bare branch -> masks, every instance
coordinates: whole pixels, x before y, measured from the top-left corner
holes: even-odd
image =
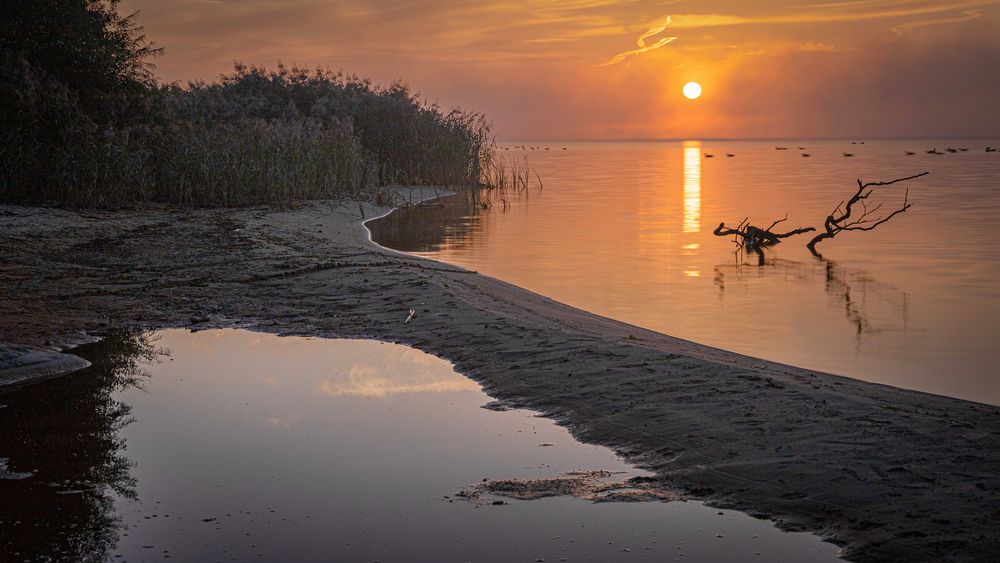
[[[742,236],[744,235],[741,231],[739,226],[735,229],[726,227],[724,223],[720,223],[719,226],[714,229],[713,234],[717,236],[722,236],[737,235]]]
[[[904,197],[904,203],[902,207],[894,211],[884,218],[868,220],[863,222],[859,221],[857,225],[842,228],[842,230],[847,230],[868,231],[872,230],[879,225],[886,222],[894,216],[909,209],[911,205],[908,201],[908,189]],[[869,226],[861,226],[862,223],[874,223]]]
[[[876,186],[885,186],[918,178],[930,174],[929,170],[924,172],[920,173],[906,177],[892,180],[889,181],[871,182],[863,184],[863,187]],[[862,182],[858,179],[859,184]]]
[[[775,220],[770,226],[763,230],[767,231],[770,231],[777,225],[787,220],[788,216],[787,211],[786,214],[783,218],[779,220]]]
[[[885,202],[880,202],[870,208],[867,200],[874,192],[875,188],[886,186],[918,178],[930,173],[926,171],[921,173],[888,181],[870,182],[865,183],[857,179],[858,188],[852,197],[845,202],[841,202],[824,221],[824,231],[817,235],[807,244],[807,248],[816,256],[820,256],[815,247],[819,242],[834,237],[842,231],[869,231],[888,221],[895,216],[908,210],[911,205],[908,199],[908,189],[905,193],[902,205],[884,217],[878,214]],[[860,206],[859,215],[855,215],[855,204]]]

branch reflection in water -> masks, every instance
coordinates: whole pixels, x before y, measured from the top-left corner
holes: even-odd
[[[129,388],[142,388],[148,376],[142,367],[164,354],[146,334],[133,331],[115,331],[98,343],[83,346],[73,352],[92,362],[92,366],[72,375],[0,394],[0,403],[10,403],[0,410],[0,459],[6,459],[8,474],[24,478],[0,478],[0,552],[17,560],[103,560],[118,541],[122,523],[114,511],[113,495],[135,500],[137,483],[132,474],[133,464],[126,455],[122,430],[134,420],[130,406],[116,399],[116,393]]]
[[[906,340],[910,334],[908,300],[907,293],[891,285],[880,282],[864,270],[842,267],[832,260],[821,259],[808,263],[778,259],[767,259],[760,263],[749,263],[739,260],[735,263],[714,266],[714,282],[719,291],[719,296],[722,300],[726,291],[736,285],[749,292],[757,283],[774,284],[790,281],[800,284],[822,283],[831,307],[842,309],[855,334],[856,352],[860,347],[866,336],[896,331]]]

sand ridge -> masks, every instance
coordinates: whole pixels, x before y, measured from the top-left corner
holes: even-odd
[[[503,282],[455,267],[381,249],[369,241],[360,220],[386,210],[327,202],[313,202],[294,209],[184,210],[151,207],[119,212],[0,207],[0,341],[62,349],[125,323],[152,328],[237,326],[282,334],[376,338],[408,344],[453,362],[458,370],[483,384],[487,392],[508,405],[533,409],[555,418],[581,440],[610,446],[637,464],[655,472],[664,485],[710,503],[773,519],[785,528],[814,531],[843,545],[845,557],[857,561],[918,560],[983,561],[1000,557],[1000,408],[807,371],[710,348],[583,312]]]

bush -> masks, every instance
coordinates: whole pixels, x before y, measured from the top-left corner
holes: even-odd
[[[146,61],[158,52],[146,40],[132,17],[118,17],[114,0],[45,0],[53,15],[20,8],[15,29],[0,44],[0,202],[52,202],[71,206],[114,207],[144,200],[194,206],[238,206],[265,203],[284,204],[307,198],[366,197],[385,184],[431,184],[452,187],[478,185],[493,149],[489,126],[482,116],[457,110],[446,113],[414,96],[401,82],[380,88],[354,75],[279,65],[276,71],[240,64],[216,83],[156,85]],[[44,31],[53,20],[72,30],[78,44]]]

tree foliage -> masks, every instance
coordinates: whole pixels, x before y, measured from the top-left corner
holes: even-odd
[[[160,201],[185,205],[243,205],[257,203],[287,203],[298,199],[336,196],[361,197],[375,187],[391,183],[457,185],[477,184],[493,144],[488,124],[480,115],[456,110],[447,112],[414,96],[402,82],[380,88],[359,77],[329,70],[278,66],[277,70],[237,63],[233,72],[212,83],[158,84],[150,60],[162,51],[148,41],[134,15],[119,15],[117,0],[14,0],[3,5],[0,26],[0,202],[52,202],[77,206],[115,206],[137,201]]]
[[[122,16],[117,12],[118,0],[15,0],[6,3],[3,30],[0,34],[0,51],[3,55],[4,70],[10,70],[10,64],[30,68],[29,74],[61,85],[83,113],[98,123],[128,117],[127,112],[145,97],[155,82],[151,59],[162,51],[151,44],[136,21],[136,14]],[[24,72],[10,75],[15,80],[26,79]]]

